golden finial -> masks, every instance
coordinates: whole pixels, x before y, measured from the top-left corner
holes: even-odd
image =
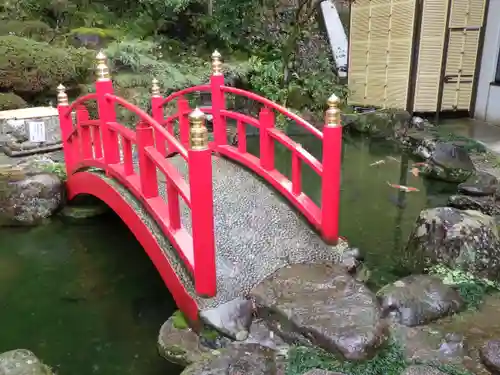
[[[153,78],[152,83],[152,96],[155,97],[161,96],[159,84],[158,80],[155,78]]]
[[[212,53],[212,74],[215,75],[222,75],[222,63],[221,59],[222,57],[220,53],[216,50]]]
[[[205,125],[205,120],[206,116],[198,107],[189,115],[190,125],[190,146],[192,150],[203,150],[208,148],[208,133],[207,129]]]
[[[109,80],[110,78],[109,69],[106,63],[106,57],[102,50],[96,55],[97,65],[96,70],[98,81]]]
[[[58,105],[68,105],[68,97],[65,91],[65,87],[61,84],[57,87],[57,93],[58,91],[57,97]]]
[[[333,93],[327,101],[328,106],[328,110],[326,112],[325,120],[326,126],[337,127],[337,126],[341,126],[340,119],[340,112],[339,105],[340,101],[338,97],[334,94]]]

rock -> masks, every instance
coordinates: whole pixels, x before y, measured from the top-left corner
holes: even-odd
[[[50,368],[44,364],[30,351],[23,349],[17,349],[0,354],[0,375],[51,375],[53,374]]]
[[[458,185],[458,191],[463,194],[475,196],[482,196],[495,195],[498,188],[499,188],[498,180],[495,176],[483,171],[479,171],[464,182]]]
[[[500,273],[500,246],[498,232],[494,218],[473,210],[460,210],[449,207],[439,207],[424,210],[420,213],[405,250],[406,255],[405,260],[410,263],[406,266],[419,269],[438,263],[452,269],[461,269],[469,272],[476,277],[498,280]]]
[[[347,271],[351,273],[354,273],[360,265],[363,259],[363,258],[359,249],[357,248],[348,248],[343,251],[341,256],[340,263],[341,264],[346,267]]]
[[[336,372],[333,372],[325,370],[319,369],[314,369],[302,374],[305,375],[345,375],[340,373]]]
[[[289,347],[281,338],[268,328],[262,320],[258,319],[252,323],[250,329],[250,333],[248,337],[243,343],[250,344],[258,344],[265,347],[282,352],[287,351]]]
[[[253,314],[253,306],[252,301],[244,298],[237,298],[233,300],[212,309],[206,310],[200,312],[200,318],[207,324],[218,330],[222,333],[236,340],[241,341],[245,340],[248,336],[250,326],[252,322]]]
[[[391,322],[390,326],[391,337],[402,347],[405,359],[410,363],[421,362],[436,362],[456,364],[462,364],[464,360],[464,352],[458,350],[452,351],[448,351],[442,348],[448,343],[447,339],[447,335],[439,330],[426,326],[412,327],[408,327],[395,322]]]
[[[429,153],[430,155],[426,167],[421,170],[422,174],[428,177],[450,182],[465,182],[475,171],[475,167],[468,153],[465,149],[450,142],[437,142],[433,150]]]
[[[271,329],[276,332],[289,344],[316,345],[332,353],[339,353],[349,360],[361,360],[371,357],[375,351],[386,339],[386,324],[380,319],[381,313],[375,295],[363,284],[351,277],[342,265],[320,264],[296,264],[282,268],[256,286],[251,293],[256,302],[258,316],[265,320]]]
[[[345,115],[343,119],[344,126],[348,126],[352,129],[360,133],[366,133],[375,136],[379,136],[392,139],[398,130],[407,127],[410,120],[409,112],[396,110],[374,110],[358,113]]]
[[[494,196],[479,196],[457,195],[453,195],[448,198],[447,205],[458,209],[465,210],[476,210],[481,212],[486,215],[494,216],[500,214],[500,208],[497,204],[496,200]]]
[[[494,374],[500,374],[500,340],[489,340],[480,350],[480,354],[481,360],[486,367]]]
[[[425,324],[447,315],[458,312],[464,305],[464,303],[458,292],[449,286],[444,284],[439,278],[425,275],[411,275],[385,286],[378,291],[377,295],[380,299],[383,312],[386,315],[391,314],[395,315],[397,321],[402,324],[408,326],[412,326]]]
[[[468,355],[468,351],[467,344],[463,335],[458,333],[449,333],[445,335],[445,336],[439,348],[439,351],[442,356],[446,358],[463,357]]]
[[[183,371],[180,375],[208,375],[231,374],[260,375],[285,375],[285,360],[274,350],[255,344],[233,344],[221,352],[219,356],[207,359],[192,364]]]
[[[446,373],[441,371],[434,367],[423,365],[412,365],[405,369],[403,373],[400,375],[449,375]]]
[[[102,215],[110,211],[109,207],[104,204],[89,206],[85,205],[68,205],[63,208],[59,213],[63,218],[69,220],[67,221],[73,222],[87,219]]]
[[[212,358],[218,354],[217,352],[201,344],[199,337],[195,332],[188,328],[176,328],[174,324],[174,318],[172,316],[161,326],[158,339],[158,348],[160,355],[169,361],[183,366],[187,366],[191,364],[208,358]]]
[[[40,224],[44,222],[57,211],[61,204],[63,199],[63,182],[54,174],[44,173],[25,177],[26,178],[20,180],[14,181],[9,177],[0,181],[0,225],[26,225],[30,226]]]

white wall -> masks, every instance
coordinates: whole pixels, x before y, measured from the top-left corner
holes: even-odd
[[[500,0],[489,0],[489,6],[486,24],[484,43],[477,89],[476,102],[474,117],[480,120],[500,124],[500,86],[490,85],[494,80],[496,69],[500,48]]]

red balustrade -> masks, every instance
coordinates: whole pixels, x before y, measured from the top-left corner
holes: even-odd
[[[337,98],[329,99],[323,132],[287,109],[254,93],[224,85],[224,77],[219,53],[213,53],[211,83],[183,89],[164,98],[160,94],[157,80],[152,81],[152,116],[115,94],[104,55],[98,55],[98,79],[95,86],[96,92],[81,97],[69,104],[63,86],[59,87],[58,106],[69,188],[79,193],[86,190],[81,183],[95,181],[95,175],[84,177],[88,168],[98,168],[127,188],[142,204],[168,238],[193,278],[197,294],[212,298],[216,293],[215,238],[214,230],[211,152],[214,151],[247,167],[265,179],[291,202],[321,233],[326,242],[335,243],[339,240],[338,228],[342,134]],[[323,153],[321,162],[276,127],[276,114],[280,114],[295,122],[323,142]],[[150,253],[151,258],[168,284],[178,292],[173,294],[180,307],[183,300],[192,320],[196,318],[191,300],[164,254]],[[304,162],[322,178],[321,204],[317,205],[302,190],[302,166]],[[258,102],[261,106],[258,118],[225,108],[227,94],[243,97]],[[275,168],[275,142],[280,143],[291,151],[292,174],[290,180]],[[193,111],[185,97],[194,92],[210,93],[212,106]],[[260,157],[247,153],[247,126],[258,127],[260,136]],[[117,105],[135,114],[140,119],[133,131],[117,121]],[[187,162],[189,182],[182,176],[168,158],[173,152],[178,154]],[[237,147],[227,143],[227,119],[235,120],[238,139]],[[203,112],[213,115],[214,141],[208,144]],[[191,234],[182,223],[180,198],[191,211]],[[119,207],[116,196],[109,188],[101,187],[100,191],[107,191],[100,197],[114,207]],[[122,219],[141,232],[137,219],[129,217],[131,209],[120,209]],[[91,101],[97,102],[99,120],[90,119],[86,106]],[[166,200],[160,193],[158,172],[165,177]],[[174,102],[177,110],[173,115],[165,115],[165,106]],[[141,240],[145,244],[156,243],[153,237]],[[174,133],[175,123],[178,127],[179,137]],[[139,159],[134,162],[134,149]]]

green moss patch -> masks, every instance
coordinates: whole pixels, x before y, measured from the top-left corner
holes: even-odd
[[[1,111],[14,109],[23,108],[27,107],[27,104],[25,100],[18,96],[12,93],[0,93],[0,109]]]
[[[180,310],[176,310],[172,316],[173,320],[173,325],[175,328],[180,330],[189,328],[188,322],[185,316]]]
[[[465,302],[468,308],[475,309],[481,304],[485,296],[492,293],[500,291],[500,285],[496,282],[491,281],[486,279],[482,279],[475,277],[470,273],[458,269],[454,270],[441,265],[436,265],[428,269],[429,274],[436,276],[442,279],[444,283],[455,287]]]
[[[322,369],[347,375],[400,375],[410,364],[406,359],[402,348],[394,342],[391,342],[383,348],[379,350],[375,357],[367,361],[347,361],[337,358],[317,349],[301,347],[295,347],[290,350],[289,355],[289,363],[287,371],[287,375],[301,375],[312,369]],[[431,363],[421,363],[438,369],[450,375],[473,375],[461,367],[455,366],[429,362]]]

